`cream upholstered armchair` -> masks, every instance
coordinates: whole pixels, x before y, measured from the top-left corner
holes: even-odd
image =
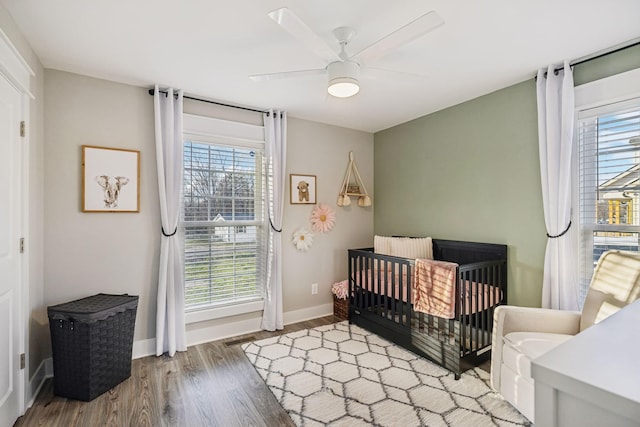
[[[640,297],[640,254],[621,251],[608,251],[603,254],[596,265],[582,312],[575,312],[547,309],[510,306],[500,306],[495,309],[494,316],[491,369],[491,383],[493,388],[530,420],[534,422],[534,384],[531,374],[531,361],[566,341],[583,330],[613,314]]]

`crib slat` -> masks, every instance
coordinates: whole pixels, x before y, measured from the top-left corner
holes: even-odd
[[[462,275],[461,283],[460,285],[462,288],[463,298],[462,305],[463,303],[462,315],[464,320],[465,318],[465,323],[468,322],[469,317],[468,313],[469,313],[468,307],[469,301],[469,294],[470,290],[468,285],[469,283],[469,272],[465,271]],[[461,339],[462,343],[464,349],[467,345],[467,327],[462,328],[462,335]]]
[[[379,259],[373,258],[373,271],[367,271],[367,275],[371,277],[371,281],[373,282],[373,291],[375,296],[375,300],[374,305],[379,308],[382,303],[384,296],[381,295],[380,288],[381,287],[380,280],[380,265],[383,261]],[[378,274],[375,273],[378,272]]]
[[[412,279],[412,270],[409,265],[404,265],[403,268],[406,273],[406,281],[405,286],[400,287],[399,303],[400,301],[400,323],[404,326],[411,327],[411,310],[408,308],[405,319],[405,306],[410,307],[412,299],[412,291],[411,287]]]
[[[402,282],[402,277],[399,276],[401,270],[401,266],[395,262],[393,264],[393,273],[391,278],[390,295],[389,307],[389,311],[388,315],[390,320],[395,323],[396,322],[396,288],[400,286],[400,282]]]

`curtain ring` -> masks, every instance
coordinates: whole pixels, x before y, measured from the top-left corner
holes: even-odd
[[[565,230],[561,233],[557,235],[551,235],[548,233],[546,233],[547,237],[552,239],[561,237],[566,234],[569,230],[572,224],[572,221],[570,220],[568,225]]]

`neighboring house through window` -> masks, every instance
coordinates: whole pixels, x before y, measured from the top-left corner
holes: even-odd
[[[250,125],[196,116],[185,115],[184,170],[182,221],[185,239],[184,245],[185,309],[188,313],[196,313],[196,320],[219,317],[261,309],[265,275],[267,233],[264,164],[264,133],[261,126]],[[203,312],[210,314],[202,316]]]
[[[584,299],[595,264],[603,252],[614,249],[640,252],[640,97],[628,97],[625,99],[601,99],[589,105],[579,106],[577,96],[577,127],[576,138],[578,143],[579,216],[580,230],[579,234],[580,264],[581,303]],[[589,85],[583,91],[589,92]]]

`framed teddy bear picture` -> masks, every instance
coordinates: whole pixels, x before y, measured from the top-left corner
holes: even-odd
[[[290,204],[316,204],[316,176],[314,175],[290,174]]]

